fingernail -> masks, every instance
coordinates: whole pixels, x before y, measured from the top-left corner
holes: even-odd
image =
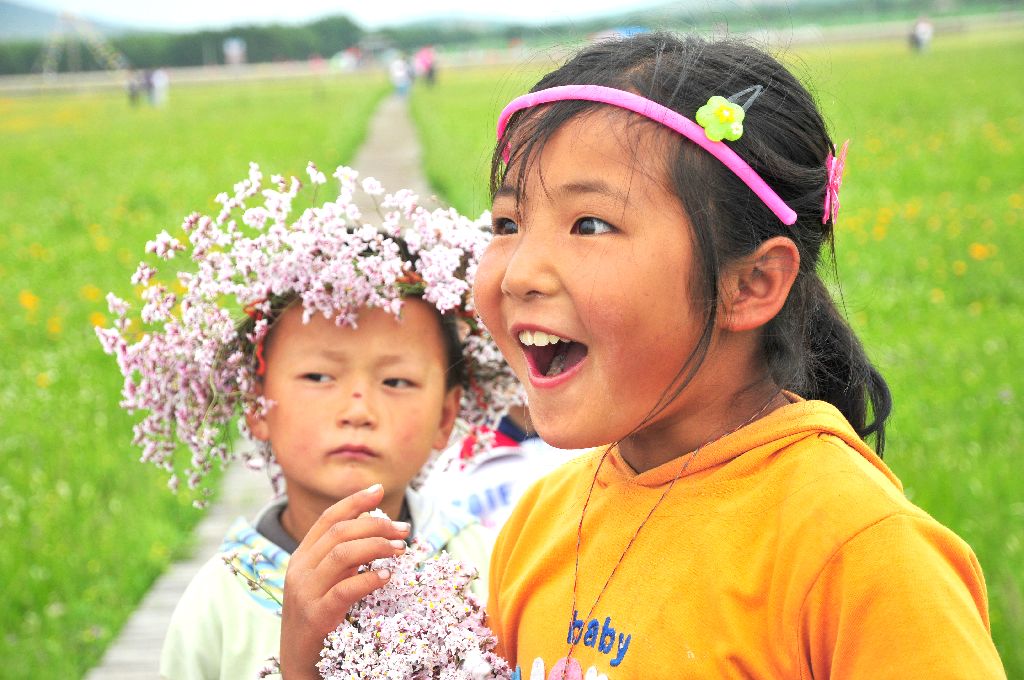
[[[382,569],[376,572],[379,577],[383,580],[387,580],[391,574],[390,570],[386,569]]]
[[[395,539],[389,541],[392,546],[396,549],[404,550],[406,547],[406,543],[399,539]]]
[[[379,482],[365,489],[364,493],[369,495],[376,493],[382,489],[382,486]]]
[[[407,522],[393,521],[392,523],[394,528],[399,531],[410,531],[411,525]]]

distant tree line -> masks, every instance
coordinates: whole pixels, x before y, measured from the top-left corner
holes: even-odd
[[[227,38],[239,38],[245,41],[248,62],[264,62],[288,60],[304,60],[318,54],[327,57],[357,44],[365,32],[361,27],[345,16],[333,16],[300,26],[270,25],[240,26],[222,30],[185,33],[134,33],[108,38],[108,42],[125,56],[133,68],[198,66],[224,63],[223,44]],[[0,75],[40,72],[48,41],[20,41],[0,45]],[[70,34],[62,43],[56,70],[99,70],[109,67],[96,58],[80,35]]]
[[[243,26],[186,33],[133,33],[107,38],[110,44],[124,55],[133,68],[181,67],[224,64],[223,41],[238,37],[246,43],[246,61],[253,63],[309,59],[313,54],[327,58],[360,43],[368,33],[346,16],[339,15],[297,26],[275,24]],[[425,45],[442,45],[455,46],[480,42],[482,38],[503,42],[522,35],[524,28],[512,26],[482,28],[456,24],[423,24],[383,29],[373,33],[373,43],[410,52]],[[47,41],[18,41],[0,44],[0,75],[40,72],[48,45]],[[109,67],[95,56],[79,35],[72,34],[61,44],[55,70],[62,72],[73,70],[101,70]]]
[[[680,8],[685,3],[671,3],[653,9],[632,11],[611,17],[569,22],[554,22],[541,26],[447,22],[432,22],[380,29],[370,34],[343,14],[300,25],[256,25],[187,33],[132,33],[108,39],[136,69],[224,64],[223,44],[228,37],[244,39],[249,63],[305,59],[317,54],[326,58],[364,41],[409,52],[428,43],[446,47],[505,44],[512,40],[557,42],[575,40],[587,34],[614,27],[635,26],[697,31],[727,23],[733,30],[814,23],[827,24],[871,20],[908,20],[920,13],[931,13],[933,17],[1004,10],[1021,10],[1024,0],[805,0],[801,2],[761,3],[739,11],[732,2],[729,11],[715,10],[711,2],[699,10]],[[47,46],[45,41],[0,43],[0,75],[40,72]],[[57,71],[105,69],[109,66],[98,61],[79,36],[72,35],[64,46],[55,67]]]

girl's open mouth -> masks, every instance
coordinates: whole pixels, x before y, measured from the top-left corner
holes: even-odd
[[[572,340],[541,331],[524,330],[519,332],[518,336],[531,370],[534,375],[550,378],[556,377],[565,373],[577,365],[587,356],[588,350],[586,345]]]

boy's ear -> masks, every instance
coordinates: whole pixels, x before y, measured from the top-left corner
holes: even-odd
[[[759,328],[776,316],[784,304],[799,270],[800,255],[796,245],[791,239],[779,236],[766,240],[750,255],[727,267],[722,278],[722,311],[717,325],[724,330],[739,332]]]
[[[447,447],[457,417],[460,409],[462,393],[462,388],[457,386],[447,391],[442,406],[441,420],[439,426],[433,445],[434,451],[440,451]]]
[[[256,439],[262,441],[269,441],[270,437],[269,427],[267,423],[265,414],[261,412],[261,408],[254,411],[252,410],[246,411],[245,418],[249,430]],[[258,383],[255,389],[256,394],[261,396],[263,392],[262,383]]]

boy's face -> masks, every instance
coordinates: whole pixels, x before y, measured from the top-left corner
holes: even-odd
[[[446,356],[440,323],[432,306],[420,300],[406,300],[399,319],[385,311],[371,307],[358,312],[358,328],[340,327],[317,313],[304,325],[301,306],[292,307],[278,319],[267,347],[263,395],[273,402],[265,416],[249,416],[248,421],[254,436],[270,443],[287,483],[289,504],[318,513],[334,502],[380,481],[386,493],[381,507],[396,517],[407,485],[425,463],[432,450],[446,446],[459,407],[460,389],[445,389]]]

